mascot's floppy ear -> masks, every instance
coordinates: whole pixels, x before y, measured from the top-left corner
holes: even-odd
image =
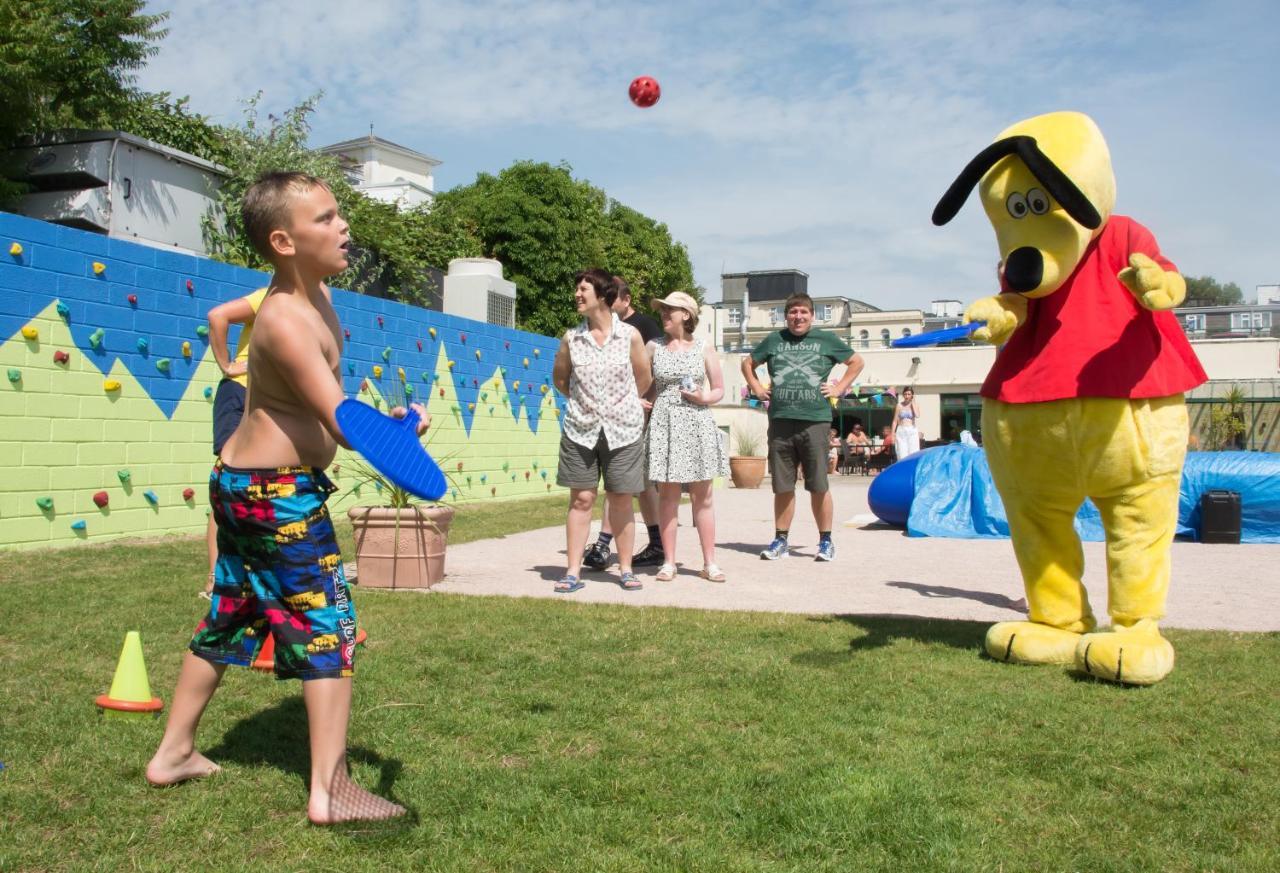
[[[1010,155],[1016,155],[1045,187],[1050,196],[1060,204],[1071,218],[1089,230],[1095,230],[1101,225],[1102,219],[1095,207],[1073,182],[1040,150],[1033,136],[1017,135],[998,140],[987,147],[968,163],[944,194],[933,211],[932,222],[937,226],[945,225],[957,214],[969,194],[987,172],[1001,159]]]

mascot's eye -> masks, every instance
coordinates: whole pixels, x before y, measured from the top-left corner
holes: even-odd
[[[1043,215],[1049,210],[1050,204],[1049,198],[1044,192],[1037,188],[1033,188],[1026,194],[1026,203],[1031,212],[1036,215]]]
[[[1013,192],[1007,198],[1006,205],[1009,213],[1015,219],[1020,219],[1024,217],[1028,214],[1028,209],[1027,198],[1022,194],[1018,192]]]

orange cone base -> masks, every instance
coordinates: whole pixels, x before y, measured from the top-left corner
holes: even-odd
[[[113,699],[106,693],[95,698],[95,703],[104,714],[115,714],[140,716],[147,715],[157,715],[163,708],[163,702],[159,697],[154,697],[149,701],[127,701]]]
[[[252,668],[260,671],[269,672],[274,670],[274,653],[275,645],[274,636],[268,635],[257,657],[252,664]],[[363,644],[367,639],[367,633],[362,629],[358,629],[355,641],[357,645]]]

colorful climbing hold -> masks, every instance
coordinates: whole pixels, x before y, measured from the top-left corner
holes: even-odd
[[[183,341],[181,349],[183,357],[189,359],[192,355],[192,349],[191,345],[189,341]]]
[[[106,265],[100,262],[94,261],[92,264],[92,269],[95,275],[102,275],[106,270]]]
[[[465,478],[466,482],[469,488],[472,484],[472,476],[468,474]]]
[[[533,351],[535,358],[540,357],[540,349],[535,348]]]
[[[509,462],[505,461],[504,460],[502,467],[502,468],[504,472],[508,472],[510,466]]]
[[[464,333],[460,333],[460,339],[461,343],[465,344],[467,340],[467,335]]]
[[[384,349],[381,354],[384,361],[385,362],[389,361],[392,351],[391,347],[387,345]]]
[[[191,279],[187,279],[185,283],[186,290],[190,293],[194,293],[194,284]]]
[[[53,359],[56,364],[66,364],[69,360],[69,354],[63,350],[54,350]]]
[[[480,475],[480,479],[482,483],[487,483],[487,473],[483,473]]]
[[[89,341],[92,347],[100,350],[104,342],[105,332],[102,328],[98,328],[90,334]]]
[[[87,523],[82,519],[74,522],[70,525],[71,529],[78,532],[84,532],[87,528]]]
[[[106,508],[109,504],[109,495],[107,491],[103,490],[95,493],[92,497],[92,499],[95,505],[100,508]]]
[[[475,405],[472,401],[472,403],[468,403],[468,410],[470,411],[474,411],[475,407]]]
[[[540,471],[540,475],[543,480],[547,480],[547,472],[544,468],[544,470]]]
[[[39,329],[33,326],[22,327],[21,331],[23,338],[31,341],[38,340],[39,336]]]
[[[361,381],[359,388],[359,392],[364,392],[368,391],[368,383],[367,378]]]
[[[22,378],[21,370],[17,368],[9,368],[7,372],[8,380],[12,383],[16,384],[20,382]]]
[[[509,351],[510,349],[510,342],[508,341],[504,341],[504,349]]]
[[[182,494],[183,500],[189,502],[193,500],[195,493],[194,488],[188,487],[183,490]]]
[[[451,370],[455,367],[455,361],[451,360],[447,362],[447,368]]]
[[[348,361],[347,365],[348,375],[354,375],[355,371],[355,366],[354,362]]]
[[[22,255],[24,250],[21,244],[15,241],[11,243],[9,250],[9,254],[14,257],[18,257]]]
[[[537,460],[533,460],[531,464],[532,468],[537,471],[539,465]]]
[[[49,511],[53,509],[54,505],[53,498],[48,496],[37,497],[35,502],[42,511]]]
[[[404,368],[397,368],[397,373],[398,377],[401,382],[406,382],[406,374]]]
[[[344,339],[349,340],[350,338],[350,333],[349,329],[344,328]]]
[[[209,329],[207,325],[202,324],[197,326],[196,331],[197,334],[200,338],[205,339],[207,338],[209,333]]]
[[[439,391],[439,395],[442,399],[445,395],[445,389],[440,387]]]
[[[531,473],[531,472],[527,470],[525,471],[524,472],[524,476],[527,482],[529,480]]]
[[[132,294],[127,295],[127,302],[132,306],[136,307],[138,300],[136,294]]]
[[[157,370],[163,373],[169,373],[171,368],[171,363],[169,358],[160,358],[155,363]]]
[[[488,406],[488,411],[491,416],[494,414],[494,409],[496,408],[492,406]]]
[[[492,486],[490,490],[491,492],[491,496],[496,496],[496,486]]]
[[[541,393],[545,395],[549,392],[549,389],[547,385],[542,385],[540,391],[541,389]]]
[[[482,359],[482,357],[481,350],[477,349],[475,352],[475,356],[478,361]]]
[[[127,485],[131,482],[131,472],[127,469],[119,469],[117,473],[118,478],[122,484]]]
[[[530,363],[528,357],[524,358],[522,362],[524,367],[528,367]]]
[[[59,301],[56,305],[56,310],[58,315],[65,320],[69,320],[70,316],[70,307],[63,302]]]
[[[376,319],[377,323],[380,328],[384,326],[384,320],[382,316],[377,316]]]
[[[373,365],[372,372],[375,379],[380,379],[383,372],[383,368],[379,365]]]
[[[414,393],[414,386],[410,384],[406,384],[404,387],[406,397],[412,397]]]
[[[518,380],[512,382],[512,387],[514,391],[518,392],[520,387],[520,383]]]
[[[204,389],[203,394],[206,399],[209,399],[213,397],[213,388],[210,386],[206,386]]]
[[[429,327],[428,332],[429,336],[434,340],[437,335],[436,329],[433,327]]]
[[[473,387],[478,387],[478,379],[474,377],[473,377],[472,381],[473,385]]]
[[[144,491],[143,495],[147,502],[154,506],[158,506],[159,498],[154,491],[148,490]]]
[[[418,351],[421,352],[422,350],[422,343],[420,339],[415,341],[417,346]]]

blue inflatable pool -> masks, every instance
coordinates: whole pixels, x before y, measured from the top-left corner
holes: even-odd
[[[960,538],[999,538],[1009,536],[1003,504],[992,481],[983,450],[955,444],[925,450],[889,466],[873,481],[868,496],[872,511],[885,522],[905,526],[909,535]],[[1240,492],[1242,509],[1242,543],[1280,543],[1280,454],[1251,452],[1190,452],[1187,457],[1181,484],[1177,534],[1195,539],[1199,534],[1201,497],[1207,490],[1224,489]],[[1101,541],[1104,537],[1096,507],[1087,500],[1077,515],[1076,527],[1083,540]]]

